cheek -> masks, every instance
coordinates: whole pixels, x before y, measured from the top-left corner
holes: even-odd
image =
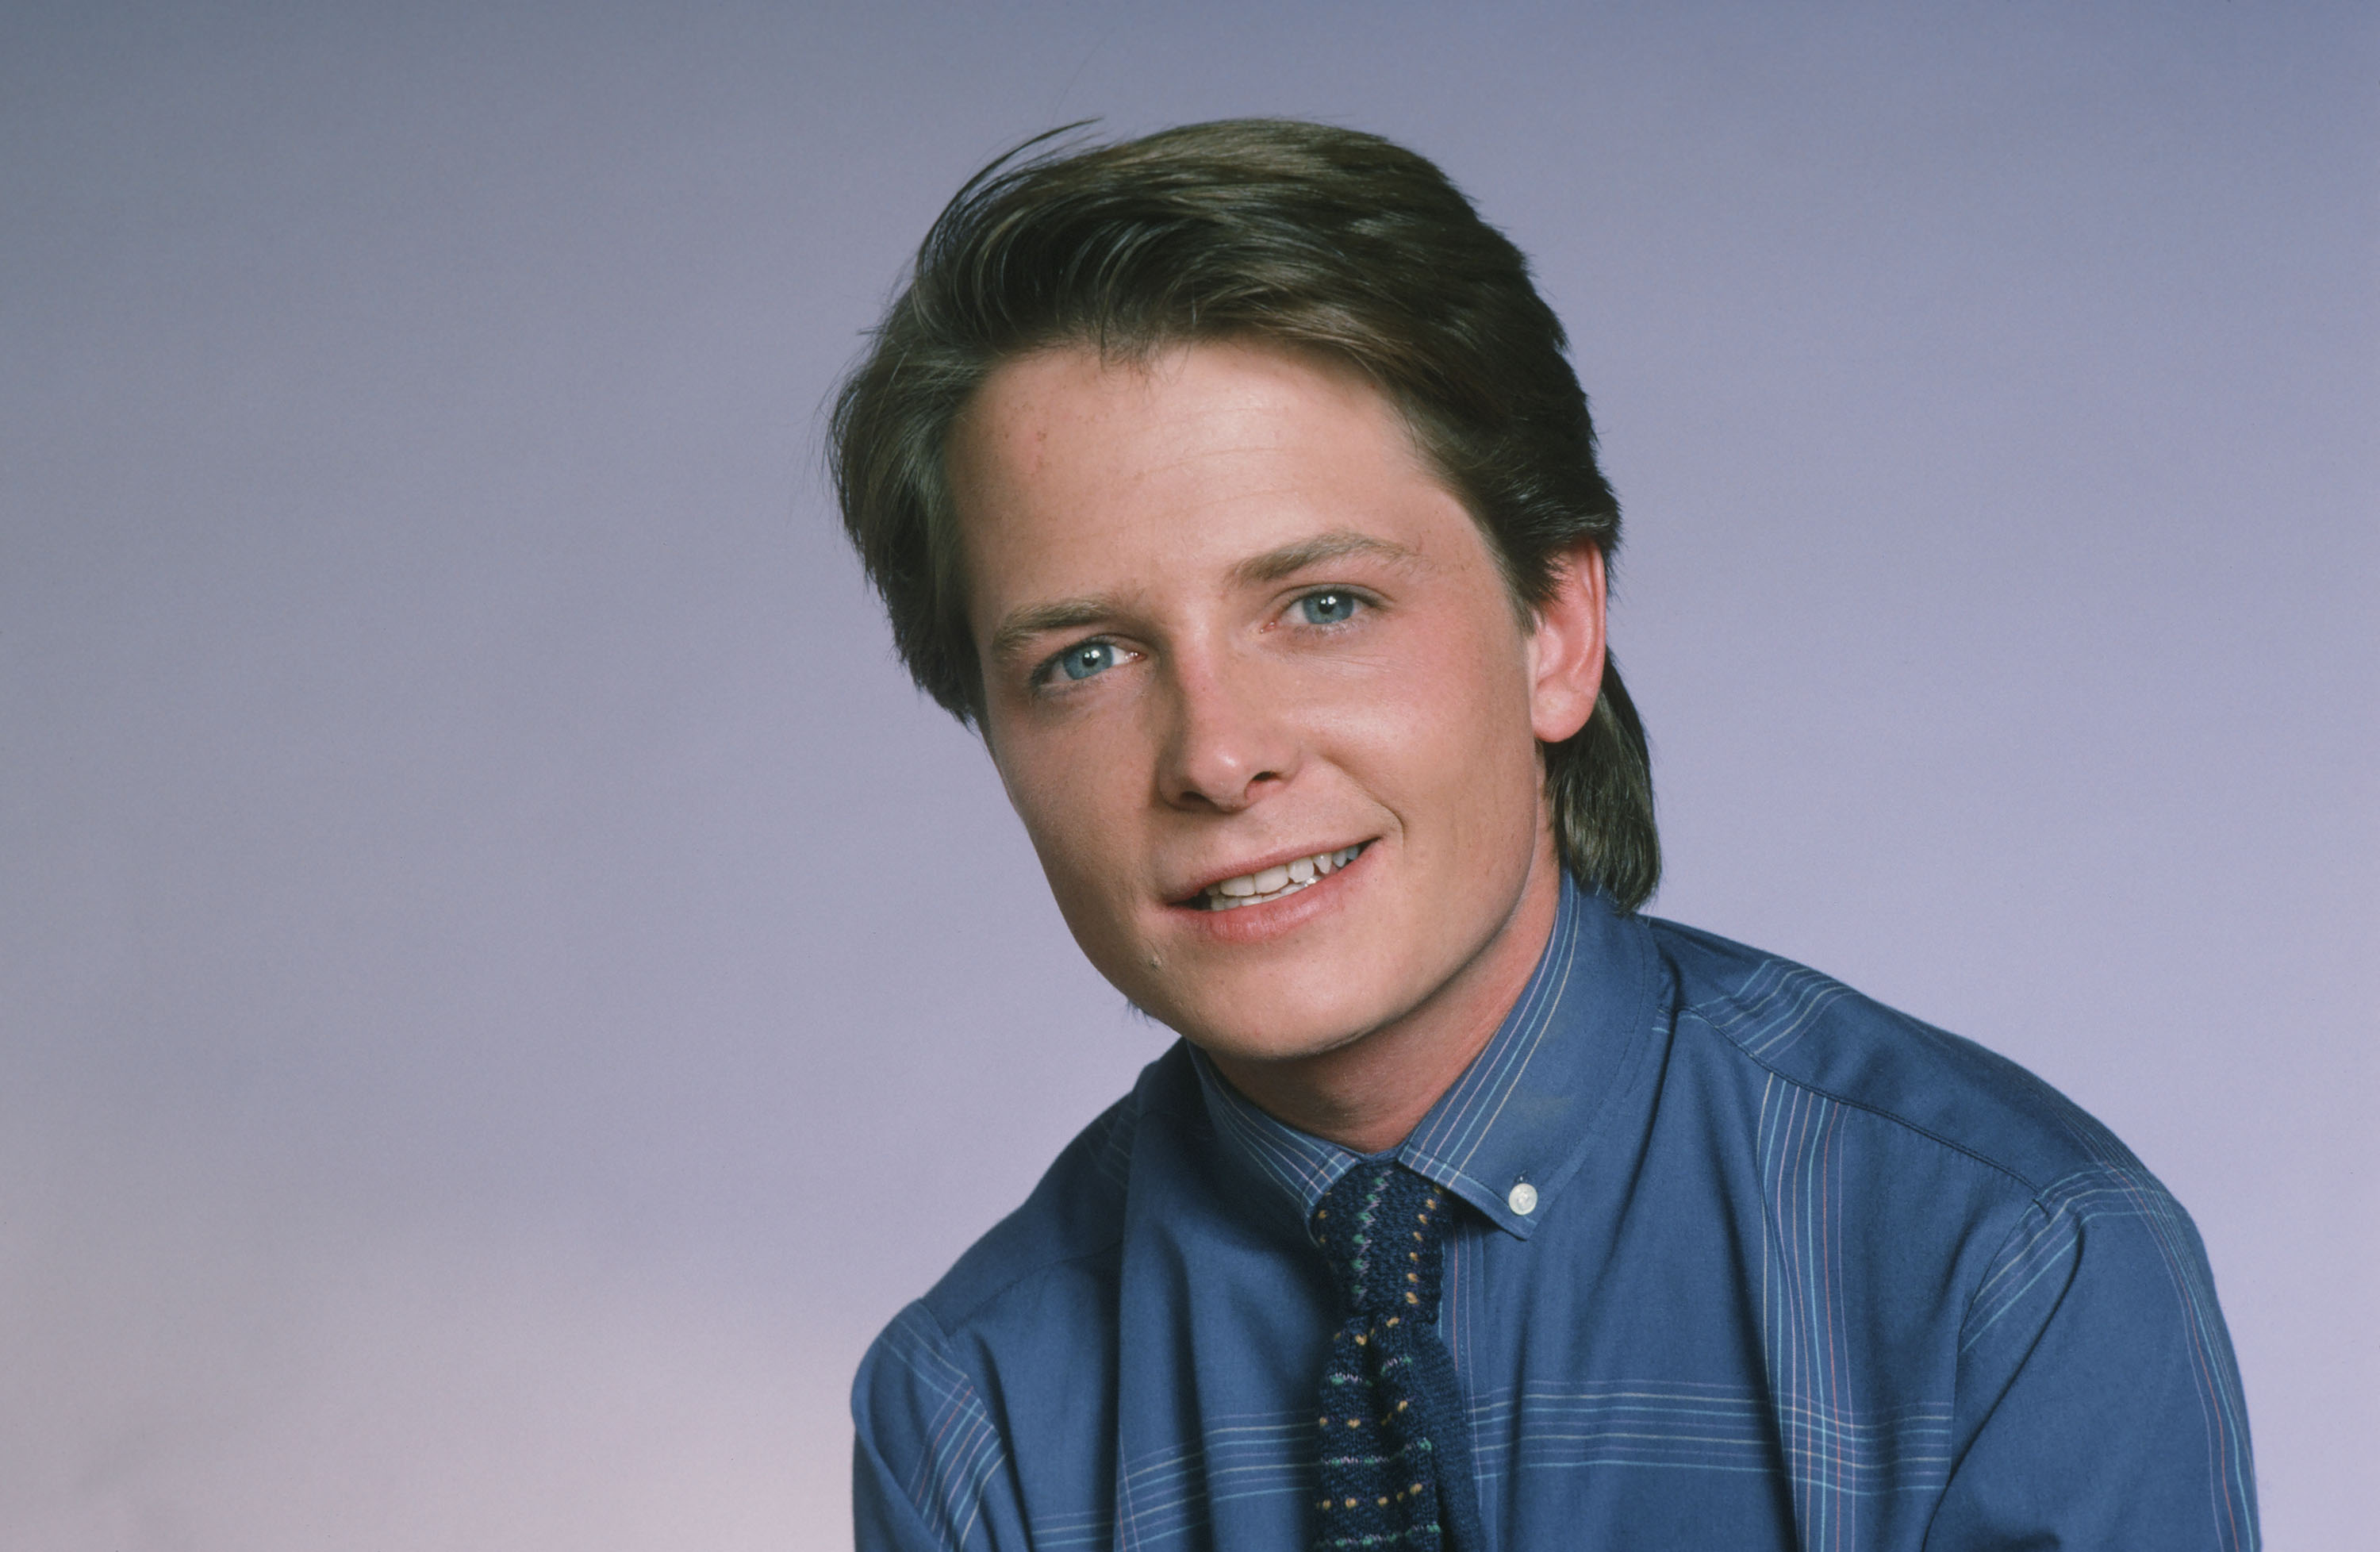
[[[1091,909],[1102,884],[1112,884],[1126,875],[1132,848],[1132,794],[1117,750],[1104,746],[1094,728],[1020,728],[1009,726],[990,731],[994,761],[1010,801],[1025,827],[1060,907],[1078,935],[1112,914]]]
[[[1457,829],[1475,831],[1482,820],[1493,823],[1513,796],[1532,800],[1537,768],[1524,658],[1500,619],[1427,636],[1428,648],[1407,654],[1356,706],[1348,706],[1343,730],[1351,750],[1360,746],[1365,762],[1414,800],[1430,799],[1435,809]]]

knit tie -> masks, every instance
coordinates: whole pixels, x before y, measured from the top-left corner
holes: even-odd
[[[1445,1230],[1452,1203],[1440,1188],[1400,1164],[1359,1163],[1330,1188],[1314,1213],[1309,1231],[1328,1260],[1341,1296],[1342,1320],[1333,1337],[1320,1386],[1318,1510],[1313,1552],[1405,1547],[1428,1552],[1477,1552],[1481,1545],[1465,1417],[1451,1357],[1437,1335]]]

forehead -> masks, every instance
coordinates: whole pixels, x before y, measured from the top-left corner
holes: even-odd
[[[1141,361],[1106,358],[1085,347],[1051,348],[1006,362],[987,378],[953,428],[948,467],[978,626],[1020,595],[1153,586],[1215,570],[1320,532],[1354,529],[1415,550],[1445,549],[1450,537],[1437,530],[1451,511],[1465,532],[1473,526],[1417,451],[1402,417],[1358,371],[1335,362],[1265,345],[1230,342],[1179,346]]]

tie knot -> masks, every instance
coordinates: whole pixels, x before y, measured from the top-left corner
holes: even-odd
[[[1375,1317],[1410,1315],[1418,1326],[1436,1323],[1443,1255],[1443,1234],[1451,1203],[1443,1189],[1397,1162],[1356,1164],[1326,1193],[1310,1220],[1309,1232],[1326,1258],[1349,1313]]]

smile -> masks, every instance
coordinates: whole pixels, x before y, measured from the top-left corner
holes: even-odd
[[[1205,910],[1220,911],[1275,901],[1306,888],[1352,861],[1365,849],[1365,843],[1315,855],[1217,882],[1204,889],[1197,899]]]

